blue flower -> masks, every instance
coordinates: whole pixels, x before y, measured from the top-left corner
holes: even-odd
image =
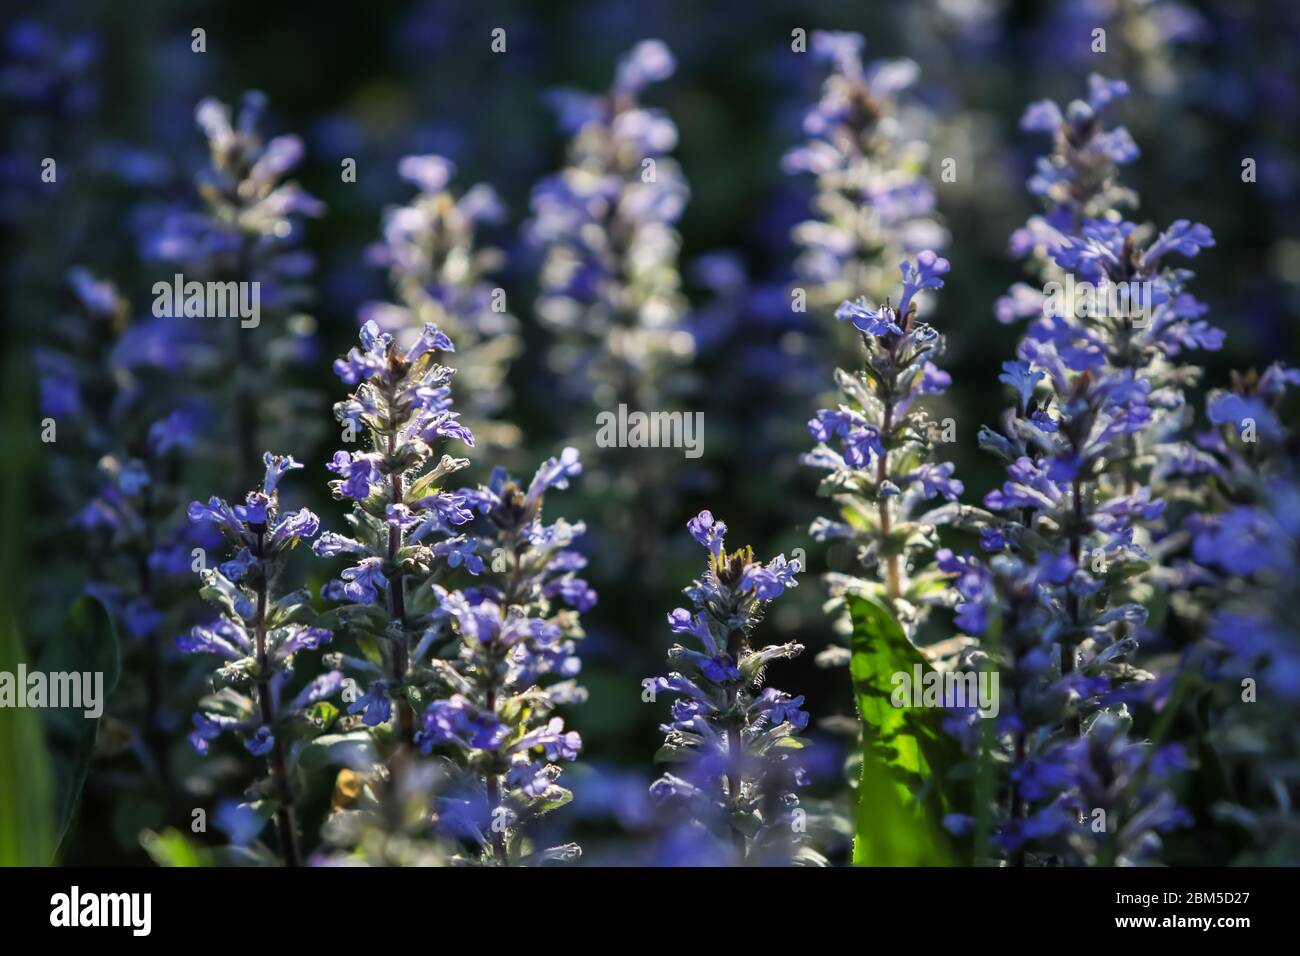
[[[645,40],[640,42],[619,60],[613,88],[620,93],[635,96],[646,86],[666,80],[673,75],[676,65],[673,55],[667,46],[660,40]]]
[[[255,756],[264,756],[270,752],[275,742],[274,736],[270,728],[264,725],[259,727],[249,736],[244,741],[244,745],[249,752]]]
[[[558,458],[554,457],[547,459],[538,469],[529,485],[525,500],[528,505],[535,504],[549,488],[566,489],[570,479],[583,473],[578,450],[572,447],[566,447]]]
[[[888,334],[901,335],[903,330],[897,324],[897,316],[893,309],[886,305],[872,310],[864,299],[856,302],[844,302],[836,309],[835,316],[840,321],[848,320],[860,331],[867,335],[880,336]]]
[[[381,480],[382,475],[379,469],[379,455],[372,453],[350,453],[346,451],[337,451],[326,467],[331,471],[342,476],[345,480],[333,483],[340,495],[355,501],[363,501],[369,497],[373,486]]]
[[[213,824],[225,834],[232,845],[242,847],[254,841],[265,826],[265,820],[252,806],[232,800],[226,799],[218,802],[216,810],[213,815]]]
[[[727,526],[721,521],[715,523],[712,513],[705,509],[688,522],[687,526],[693,538],[716,556],[722,554]]]
[[[798,842],[781,838],[791,830],[785,815],[774,810],[798,804],[794,789],[801,779],[797,747],[775,744],[807,726],[808,715],[800,709],[805,701],[762,686],[767,662],[797,656],[803,648],[796,644],[752,648],[749,639],[767,604],[793,583],[798,564],[779,556],[765,565],[754,560],[751,548],[728,555],[722,551],[723,524],[704,511],[687,525],[692,535],[710,550],[708,574],[685,591],[696,611],[678,607],[667,616],[673,633],[693,635],[705,653],[674,646],[669,660],[686,671],[654,679],[650,686],[675,695],[663,751],[668,753],[675,772],[661,776],[649,790],[659,805],[680,804],[691,819],[717,835],[730,834],[742,860],[788,864]],[[733,828],[737,814],[744,814],[752,826]]]
[[[377,726],[386,722],[391,718],[392,708],[388,695],[386,683],[382,680],[373,681],[366,693],[351,704],[347,709],[350,714],[362,713],[364,723],[368,726]]]

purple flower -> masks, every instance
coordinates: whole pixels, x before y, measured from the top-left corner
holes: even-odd
[[[860,331],[867,335],[882,336],[887,334],[898,335],[902,334],[902,330],[897,324],[897,315],[891,307],[887,306],[871,309],[863,299],[857,302],[843,302],[835,312],[835,317],[840,321],[848,320]]]
[[[552,457],[542,464],[538,469],[529,485],[525,500],[527,504],[535,504],[549,488],[566,489],[570,479],[581,474],[582,470],[578,449],[571,447],[566,447],[558,458]]]
[[[326,468],[343,477],[343,481],[333,483],[341,495],[355,501],[363,501],[370,496],[372,486],[381,481],[380,456],[373,453],[350,453],[346,451],[337,451]]]
[[[722,552],[723,524],[704,511],[688,524],[691,535],[710,549],[709,572],[685,592],[696,609],[676,608],[667,617],[672,632],[696,637],[705,653],[674,646],[669,661],[687,670],[646,682],[651,688],[675,694],[663,749],[675,772],[662,776],[651,788],[651,795],[659,804],[683,803],[682,811],[707,832],[731,838],[742,859],[769,863],[788,862],[796,846],[775,837],[788,834],[788,821],[759,807],[797,805],[795,789],[802,779],[797,748],[783,742],[807,725],[808,715],[801,710],[804,699],[761,687],[769,661],[797,656],[803,647],[793,644],[752,647],[750,638],[767,602],[793,584],[798,565],[779,556],[765,565],[754,561],[749,548],[728,556]],[[757,829],[733,827],[737,812],[750,814]],[[740,563],[739,578],[730,571]],[[719,648],[719,637],[729,644]]]
[[[619,61],[614,86],[619,93],[635,96],[646,86],[666,80],[673,75],[676,65],[673,55],[667,46],[660,40],[644,40],[639,43]]]
[[[366,693],[351,704],[347,709],[350,714],[362,713],[364,723],[368,726],[377,726],[386,722],[391,718],[392,708],[389,698],[386,684],[382,679],[372,682]]]
[[[716,556],[722,554],[727,527],[725,523],[715,521],[710,511],[704,510],[688,522],[687,526],[693,538],[702,545],[712,554]]]

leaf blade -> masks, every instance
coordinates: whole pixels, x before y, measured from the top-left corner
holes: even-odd
[[[922,654],[911,644],[893,614],[881,602],[866,596],[851,596],[847,601],[853,626],[850,669],[861,723],[862,764],[855,817],[854,864],[865,866],[903,866],[948,865],[953,862],[951,849],[939,822],[950,803],[943,775],[960,757],[955,744],[942,730],[943,709],[894,705],[893,694],[898,674],[906,674],[910,682],[916,675],[934,672]]]

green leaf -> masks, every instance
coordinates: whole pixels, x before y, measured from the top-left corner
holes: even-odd
[[[168,828],[161,833],[150,830],[143,831],[140,838],[141,845],[155,863],[167,867],[201,867],[209,865],[211,861],[209,852],[202,846],[191,840],[181,832],[173,828]]]
[[[48,757],[37,712],[26,708],[2,707],[0,711],[0,867],[21,866],[44,866],[51,863],[55,847],[51,802],[52,784]],[[0,671],[16,674],[18,662],[25,660],[20,633],[6,613],[0,620]]]
[[[344,734],[329,734],[321,736],[304,745],[298,760],[299,765],[303,770],[310,771],[333,766],[340,766],[360,771],[368,771],[376,765],[378,759],[370,732],[359,730]]]
[[[115,628],[108,611],[95,599],[84,595],[72,605],[64,631],[48,640],[35,669],[49,676],[56,673],[102,674],[102,698],[96,703],[103,709],[116,687],[120,673],[120,657]],[[68,831],[94,756],[100,718],[85,716],[86,708],[49,708],[41,711],[53,774],[54,835],[57,842],[61,844]]]
[[[34,417],[31,398],[36,393],[29,363],[21,350],[12,350],[5,356],[3,374],[3,425],[0,429],[0,454],[6,466],[0,470],[0,576],[0,671],[16,675],[18,663],[27,661],[17,610],[25,606],[23,578],[38,569],[30,560],[29,540],[38,532],[37,522],[28,521],[36,459]],[[48,756],[38,714],[25,708],[0,707],[0,866],[50,864],[55,848],[51,805],[52,787]]]
[[[531,805],[530,809],[533,814],[539,816],[560,808],[570,803],[573,798],[572,792],[560,786],[552,786],[546,790],[542,796]]]
[[[853,625],[851,668],[854,691],[862,726],[862,766],[859,781],[854,848],[854,865],[875,866],[948,865],[953,856],[940,822],[951,804],[942,775],[960,759],[959,747],[942,732],[943,709],[893,706],[894,674],[903,673],[911,680],[918,665],[923,674],[934,670],[910,642],[892,613],[879,601],[858,595],[847,600]]]
[[[309,710],[308,719],[318,728],[323,729],[328,728],[341,713],[338,707],[329,701],[319,701]]]

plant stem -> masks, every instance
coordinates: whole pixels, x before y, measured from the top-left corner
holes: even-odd
[[[743,792],[743,771],[744,763],[743,732],[745,721],[744,713],[737,713],[728,730],[729,766],[726,775],[728,793],[734,813],[740,811]],[[733,629],[728,633],[727,652],[738,665],[746,646],[744,630]],[[746,862],[748,854],[746,835],[732,824],[730,830],[742,864]],[[738,686],[728,689],[729,708],[737,711]]]
[[[877,460],[877,499],[881,538],[881,547],[887,550],[890,546],[888,541],[892,528],[892,522],[888,498],[880,493],[880,486],[888,479],[888,444],[893,426],[893,415],[894,407],[892,398],[887,398],[884,404],[883,428],[881,437],[882,451]],[[887,595],[893,601],[901,597],[901,585],[898,555],[889,552],[885,557]]]
[[[731,767],[727,775],[728,788],[734,808],[739,809],[743,786],[742,768],[743,764],[743,740],[742,736],[743,726],[742,720],[738,717],[728,733]],[[732,828],[733,840],[740,856],[740,861],[743,865],[747,860],[748,851],[745,834],[733,825]]]
[[[492,817],[490,825],[493,855],[497,862],[504,866],[509,866],[507,836],[504,821],[499,825],[495,813],[500,803],[501,795],[500,776],[490,770],[485,776],[485,787],[489,811]],[[496,697],[495,687],[489,687],[487,699],[487,709],[495,714]]]
[[[393,678],[398,690],[396,694],[397,722],[400,746],[404,748],[412,740],[414,733],[413,712],[400,688],[405,681],[409,660],[409,648],[407,632],[403,574],[394,565],[402,543],[400,523],[397,519],[390,519],[388,527],[388,560],[394,567],[389,582],[392,618],[398,626],[400,636],[394,641],[393,664]],[[390,477],[391,500],[394,505],[402,502],[402,477],[394,471]]]
[[[235,342],[235,374],[234,378],[236,431],[238,436],[240,487],[250,487],[256,483],[259,460],[258,451],[258,436],[259,428],[257,404],[252,391],[252,382],[257,377],[254,369],[255,355],[249,335],[255,329],[245,329],[240,321],[234,321],[231,326]],[[248,236],[241,235],[235,272],[235,282],[251,281],[251,242]]]
[[[275,727],[275,707],[269,683],[269,661],[266,647],[268,586],[264,556],[264,528],[258,527],[257,539],[258,576],[256,586],[255,640],[259,675],[257,694],[262,723],[270,729],[273,735],[273,744],[268,764],[273,785],[279,801],[276,818],[281,853],[286,866],[296,867],[301,864],[292,794],[287,775],[287,767],[282,739]]]

